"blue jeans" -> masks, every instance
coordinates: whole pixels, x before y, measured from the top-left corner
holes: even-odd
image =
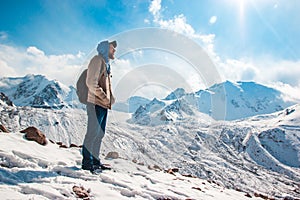
[[[84,139],[82,150],[83,159],[82,162],[82,168],[85,169],[91,169],[94,165],[98,166],[101,164],[100,161],[100,156],[99,158],[101,143],[103,138],[105,134],[105,130],[108,110],[107,109],[100,106],[89,103],[87,105],[87,115],[88,117],[87,132]]]

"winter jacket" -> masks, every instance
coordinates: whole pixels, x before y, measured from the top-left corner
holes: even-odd
[[[107,65],[105,61],[103,56],[101,54],[94,56],[91,60],[88,66],[86,82],[88,89],[88,96],[87,101],[90,103],[98,105],[104,108],[111,109],[112,104],[115,102],[115,98],[113,96],[111,86],[110,73],[108,73]]]

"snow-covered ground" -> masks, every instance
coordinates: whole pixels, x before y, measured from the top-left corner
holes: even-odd
[[[68,146],[72,143],[80,145],[84,136],[86,127],[86,115],[83,110],[77,109],[54,110],[28,107],[12,107],[0,102],[0,112],[1,122],[11,133],[0,133],[0,195],[6,199],[76,199],[75,194],[71,192],[74,185],[83,187],[91,190],[92,199],[249,199],[244,194],[248,194],[254,199],[254,194],[277,199],[283,199],[289,197],[300,199],[300,110],[299,104],[275,113],[257,116],[242,120],[232,121],[215,121],[207,115],[193,110],[193,115],[185,116],[175,121],[162,121],[161,118],[153,119],[151,126],[131,123],[131,115],[126,113],[110,111],[107,131],[101,150],[102,161],[111,164],[116,171],[106,171],[99,175],[94,175],[80,169],[81,157],[79,148],[61,148],[57,145],[50,142],[44,147],[34,142],[25,140],[23,136],[19,131],[29,126],[35,126],[44,132],[48,139],[57,142],[62,142]],[[119,158],[106,160],[106,156],[110,151],[119,153]],[[163,172],[173,168],[179,169],[174,175]],[[160,170],[153,170],[154,166]]]
[[[123,158],[104,160],[113,166],[115,170],[105,171],[99,175],[93,175],[86,171],[80,169],[81,157],[79,148],[60,148],[58,145],[50,143],[46,146],[42,146],[32,141],[25,140],[22,133],[14,133],[0,133],[0,193],[1,199],[78,199],[76,194],[72,191],[74,186],[82,187],[89,191],[90,199],[103,199],[107,200],[126,199],[201,199],[205,200],[228,199],[249,199],[245,193],[230,189],[223,188],[224,186],[202,179],[184,176],[176,172],[171,174],[155,168]],[[255,197],[254,199],[260,199]]]

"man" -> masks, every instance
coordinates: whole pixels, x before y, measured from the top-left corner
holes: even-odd
[[[109,42],[107,41],[103,41],[99,43],[97,48],[98,54],[92,58],[88,66],[86,82],[88,88],[87,107],[88,123],[87,128],[87,132],[84,139],[82,150],[83,159],[82,162],[82,169],[91,171],[93,173],[97,173],[103,171],[101,170],[110,169],[110,167],[103,165],[100,161],[100,156],[99,158],[101,143],[103,138],[105,134],[105,130],[107,118],[108,109],[110,109],[115,100],[112,94],[110,76],[111,78],[111,74],[109,60],[115,58],[114,54],[116,50],[117,45],[116,41]]]

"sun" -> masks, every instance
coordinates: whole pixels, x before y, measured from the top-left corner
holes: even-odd
[[[252,0],[227,0],[230,5],[236,9],[234,10],[236,10],[239,17],[239,19],[243,21],[246,13],[245,14],[246,8],[250,2]]]
[[[237,18],[236,20],[237,24],[237,27],[239,31],[240,35],[241,38],[245,39],[247,34],[247,22],[246,15],[247,17],[247,12],[249,12],[249,8],[253,2],[255,0],[225,0],[232,9]]]

